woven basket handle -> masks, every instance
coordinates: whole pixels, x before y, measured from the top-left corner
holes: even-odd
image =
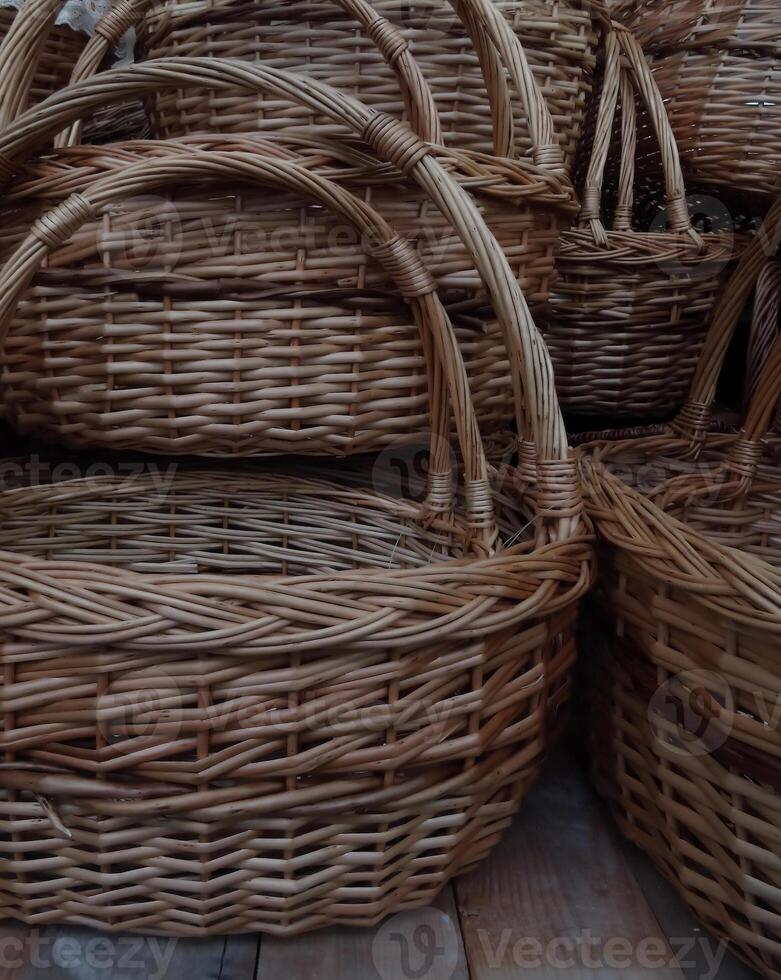
[[[747,412],[758,386],[759,379],[781,329],[781,262],[777,259],[768,259],[758,277],[755,292],[753,314],[748,347],[744,399],[744,406]]]
[[[671,230],[688,236],[697,248],[704,248],[704,243],[692,225],[686,201],[685,188],[677,145],[661,95],[641,49],[633,35],[615,24],[614,29],[605,32],[605,76],[598,115],[594,146],[585,183],[579,223],[581,227],[590,227],[596,243],[606,245],[607,238],[602,219],[602,191],[611,135],[620,91],[622,108],[622,141],[619,190],[614,226],[618,230],[631,230],[633,208],[634,159],[636,150],[636,112],[634,104],[634,91],[641,95],[648,109],[660,148],[665,187],[667,217]],[[621,54],[625,56],[627,68],[621,68]]]
[[[374,43],[385,62],[395,75],[399,84],[410,126],[421,139],[438,144],[442,144],[442,127],[433,93],[407,43],[393,23],[376,11],[367,0],[329,0],[357,22]],[[202,16],[201,12],[174,18],[169,13],[146,38],[146,46],[150,47],[160,41],[172,28],[187,24]],[[231,7],[245,4],[246,0],[223,0],[219,6],[220,12],[229,12]],[[136,0],[144,9],[150,5],[151,0]]]
[[[332,181],[294,163],[251,153],[223,153],[206,151],[144,161],[110,173],[94,181],[84,192],[77,192],[35,221],[28,236],[8,259],[0,275],[0,345],[5,341],[17,304],[47,255],[63,244],[87,221],[96,219],[105,206],[129,196],[188,181],[209,178],[230,184],[252,182],[294,192],[332,211],[358,231],[367,248],[395,284],[410,307],[435,369],[429,374],[431,411],[433,423],[428,507],[437,512],[447,512],[454,506],[449,446],[451,409],[455,420],[464,471],[464,501],[468,521],[484,549],[493,550],[498,537],[488,476],[488,468],[463,359],[450,320],[437,294],[435,282],[412,246],[398,235],[373,208]]]
[[[672,431],[688,440],[693,452],[703,443],[710,426],[712,408],[721,371],[736,325],[768,256],[775,254],[781,242],[781,197],[768,211],[761,227],[742,254],[730,279],[720,296],[698,361],[687,401],[671,426]]]
[[[750,489],[763,455],[763,441],[769,430],[776,414],[781,393],[781,336],[778,336],[762,371],[755,391],[752,397],[744,425],[738,440],[731,446],[724,463],[725,470],[739,478],[739,490],[744,493]]]
[[[502,12],[492,0],[449,0],[473,41],[479,56],[483,42],[484,33],[490,38],[519,95],[529,128],[532,161],[538,166],[567,179],[563,151],[555,135],[552,117],[531,69],[521,42]],[[506,119],[512,124],[512,106],[507,104],[509,93],[503,73],[495,68],[489,72],[485,63],[481,60],[494,122],[495,149],[498,155],[515,156],[511,129],[507,131]],[[505,138],[497,143],[497,133]]]
[[[742,478],[742,490],[749,490],[762,456],[762,441],[771,428],[779,429],[779,399],[781,395],[781,334],[779,318],[781,311],[781,262],[773,257],[763,265],[757,279],[746,385],[748,396],[748,406],[745,423],[739,439],[729,451],[725,463],[726,469]]]
[[[27,108],[30,90],[49,31],[62,5],[62,0],[26,0],[15,17],[0,47],[0,127],[5,126],[12,121]]]
[[[141,97],[167,87],[243,88],[248,91],[263,91],[285,99],[293,99],[353,130],[381,159],[394,165],[424,190],[455,229],[480,274],[504,334],[513,385],[516,413],[521,439],[534,444],[537,456],[534,502],[538,511],[538,540],[549,536],[561,539],[583,534],[582,500],[579,483],[556,393],[551,359],[534,323],[520,286],[504,254],[474,202],[436,158],[436,148],[416,137],[406,124],[312,78],[307,78],[262,64],[203,58],[171,58],[112,69],[56,94],[0,132],[0,183],[11,179],[19,161],[61,129],[96,108],[118,100]]]

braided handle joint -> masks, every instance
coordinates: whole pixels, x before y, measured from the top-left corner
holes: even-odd
[[[131,0],[114,0],[113,5],[95,26],[94,31],[111,44],[117,43],[127,31],[135,25],[138,19],[138,14]]]
[[[387,160],[397,167],[405,176],[411,176],[420,160],[430,153],[430,146],[413,133],[405,123],[385,113],[376,112],[363,129],[362,138],[383,159]]]
[[[30,234],[51,249],[55,248],[72,236],[75,232],[94,216],[95,208],[87,198],[75,192],[72,196],[36,220],[30,228]]]
[[[408,49],[409,45],[406,39],[401,35],[393,24],[383,17],[376,15],[366,26],[366,33],[375,44],[389,65],[394,66]]]
[[[742,435],[731,448],[724,462],[724,468],[749,483],[753,480],[763,455],[763,447],[761,442],[750,440]]]
[[[563,460],[545,460],[537,462],[537,479],[535,494],[540,515],[545,517],[557,519],[576,517],[582,513],[583,505],[576,459],[571,458]]]
[[[369,246],[371,253],[383,266],[386,271],[393,279],[402,295],[409,299],[436,292],[436,282],[410,243],[401,237],[395,237],[376,245]]]

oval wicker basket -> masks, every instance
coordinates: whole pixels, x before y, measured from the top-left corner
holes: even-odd
[[[379,0],[369,7],[360,0],[332,1],[308,0],[282,5],[264,0],[232,0],[215,5],[208,0],[156,0],[147,16],[145,49],[150,58],[173,56],[239,57],[301,72],[343,89],[373,107],[407,119],[423,135],[405,109],[394,73],[402,58],[415,66],[431,91],[446,145],[506,156],[530,155],[542,146],[542,159],[561,166],[561,155],[551,156],[551,144],[557,141],[570,165],[579,136],[594,58],[595,37],[588,6],[577,0],[525,0],[495,4],[482,0],[464,0],[452,7],[444,0],[431,0],[410,6],[405,0]],[[196,132],[265,132],[298,127],[311,136],[316,130],[330,136],[334,123],[290,103],[236,91],[189,88],[154,94],[150,109],[154,135],[168,138]],[[517,37],[527,49],[531,68],[512,50]],[[539,91],[553,114],[552,125]]]
[[[453,314],[481,424],[488,429],[513,417],[513,398],[501,332],[473,260],[448,220],[416,186],[356,149],[301,139],[295,151],[271,140],[192,137],[185,141],[72,148],[25,167],[22,178],[8,191],[0,251],[9,262],[0,278],[13,322],[0,350],[4,416],[23,434],[43,435],[65,445],[223,456],[285,453],[346,455],[416,438],[428,428],[426,359],[419,332],[391,275],[378,263],[371,246],[339,217],[293,194],[221,179],[219,173],[170,171],[167,187],[155,179],[152,190],[114,178],[130,162],[148,161],[150,178],[166,168],[166,156],[216,147],[241,159],[246,154],[297,161],[352,187],[418,249]],[[553,211],[547,228],[528,228],[527,211],[513,208],[511,197],[529,190],[527,171],[508,162],[481,175],[481,159],[449,153],[442,159],[471,191],[528,296],[540,302],[542,283],[551,274],[558,231]],[[64,239],[53,234],[23,277],[10,254],[45,209],[75,191],[87,189],[98,176],[104,188],[96,214]]]
[[[561,406],[573,413],[644,418],[669,416],[683,403],[701,349],[711,309],[732,261],[745,241],[730,230],[699,235],[692,228],[677,150],[660,96],[636,43],[626,30],[606,34],[606,72],[578,228],[563,232],[544,331],[554,364]],[[636,147],[635,88],[648,106],[661,151],[669,231],[663,225],[640,231],[633,223],[634,156]],[[619,184],[612,229],[606,232],[602,222],[603,179],[619,94],[622,110],[621,159]],[[628,56],[628,68],[620,68],[619,49]]]
[[[0,615],[4,695],[0,904],[5,914],[29,922],[75,921],[99,927],[187,935],[264,930],[288,935],[332,923],[371,924],[395,909],[427,904],[450,877],[473,866],[495,842],[538,770],[566,702],[576,600],[591,583],[590,545],[547,356],[512,271],[468,196],[408,128],[324,87],[266,67],[243,68],[245,84],[295,94],[356,128],[430,193],[472,252],[500,316],[511,359],[520,433],[537,451],[533,486],[509,484],[493,495],[463,361],[433,281],[414,252],[377,213],[334,183],[291,162],[213,152],[178,157],[183,173],[212,165],[307,195],[359,223],[379,254],[392,264],[429,340],[432,430],[426,500],[397,499],[371,487],[371,474],[344,482],[258,468],[227,472],[177,470],[171,480],[92,478],[0,494]],[[175,86],[184,68],[158,65],[111,72],[79,86],[80,97],[47,113],[51,132],[69,124],[83,107],[110,99],[114,82],[136,96],[165,70]],[[32,261],[59,220],[78,225],[91,205],[76,193],[29,238],[25,261]],[[0,136],[4,161],[23,156],[30,119],[23,118]],[[459,437],[463,495],[453,500],[449,435],[452,417]],[[189,65],[213,84],[229,79],[235,65]],[[148,186],[151,164],[123,171]],[[44,521],[52,536],[40,541]]]
[[[594,443],[582,450],[581,469],[588,508],[601,532],[601,620],[609,629],[608,651],[595,694],[593,740],[595,784],[613,805],[623,831],[652,857],[705,925],[730,942],[735,951],[766,977],[781,977],[781,883],[779,879],[778,830],[781,817],[781,738],[775,713],[781,694],[781,537],[781,442],[763,438],[781,393],[781,345],[777,341],[755,390],[744,427],[740,435],[711,431],[709,420],[717,379],[735,326],[761,266],[781,241],[781,201],[770,210],[763,232],[747,249],[717,309],[687,404],[674,425],[658,436]]]
[[[616,13],[637,35],[652,64],[654,75],[665,102],[687,174],[702,187],[716,189],[728,199],[736,190],[768,202],[778,195],[781,148],[781,5],[765,0],[700,0],[694,4],[689,0],[630,3]]]

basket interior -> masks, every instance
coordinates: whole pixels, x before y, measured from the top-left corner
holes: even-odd
[[[391,570],[419,567],[468,553],[470,533],[459,511],[432,519],[421,514],[420,502],[377,491],[373,485],[387,479],[379,462],[376,472],[355,473],[343,482],[326,482],[298,474],[236,473],[225,471],[180,471],[177,467],[153,466],[143,476],[95,476],[0,493],[0,550],[47,561],[83,562],[147,573],[195,574],[207,572],[236,575],[289,576],[341,572],[359,569]],[[528,520],[508,506],[502,524],[504,540],[517,544],[529,530],[519,533]]]

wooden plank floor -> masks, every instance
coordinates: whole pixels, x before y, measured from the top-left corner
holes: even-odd
[[[13,923],[0,924],[0,980],[386,980],[641,980],[748,980],[759,976],[733,958],[689,916],[675,894],[636,849],[620,839],[572,752],[560,751],[554,756],[503,841],[484,865],[448,888],[433,907],[393,917],[375,930],[331,929],[289,941],[251,936],[177,941],[148,937],[101,935],[86,929],[59,927],[33,932]]]

